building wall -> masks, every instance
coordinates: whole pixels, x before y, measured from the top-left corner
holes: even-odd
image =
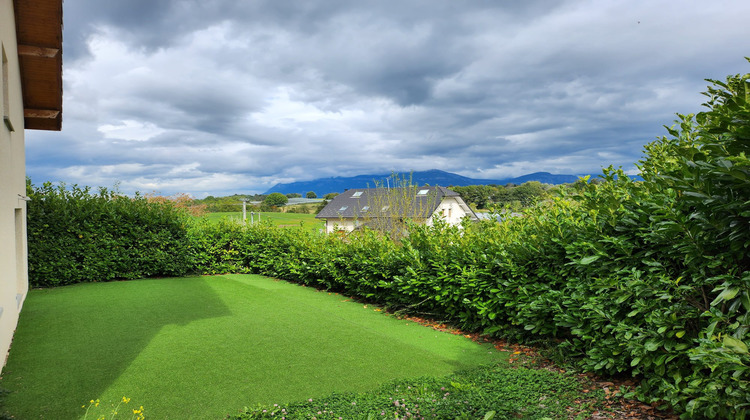
[[[20,74],[17,53],[13,5],[13,0],[0,0],[0,41],[2,64],[0,68],[0,114],[4,120],[0,124],[0,359],[0,371],[4,365],[21,308],[28,289],[26,226],[25,179],[24,124]],[[12,131],[6,121],[6,116],[14,130]]]
[[[325,228],[327,234],[338,231],[342,231],[351,232],[358,225],[357,221],[350,219],[326,219],[326,223]]]
[[[433,214],[436,217],[442,217],[442,219],[450,225],[457,225],[461,223],[461,221],[467,214],[459,202],[460,198],[452,197],[445,197]],[[428,225],[432,225],[433,219],[431,218],[427,223]]]

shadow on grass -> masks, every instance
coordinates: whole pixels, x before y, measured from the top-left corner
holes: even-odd
[[[50,289],[31,291],[25,304],[0,386],[12,391],[7,400],[7,409],[18,418],[76,418],[84,414],[81,406],[96,398],[110,386],[140,354],[163,327],[170,325],[185,325],[197,320],[232,315],[207,282],[204,277],[174,279],[154,279],[138,281],[86,284]],[[63,406],[69,411],[60,411]],[[192,287],[184,287],[189,282]]]

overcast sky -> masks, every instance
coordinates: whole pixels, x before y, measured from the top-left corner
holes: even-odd
[[[598,173],[611,164],[633,172],[645,144],[667,133],[662,125],[671,125],[676,113],[700,112],[707,78],[724,79],[728,74],[747,73],[750,3],[745,0],[569,0],[563,1],[317,0],[132,0],[126,1],[64,0],[64,103],[62,132],[27,131],[27,172],[35,184],[51,181],[120,188],[122,192],[190,193],[197,197],[262,192],[274,184],[325,177],[416,170],[439,169],[477,178],[506,178],[539,171],[570,174]]]

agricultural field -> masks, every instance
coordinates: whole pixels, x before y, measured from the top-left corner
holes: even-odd
[[[315,214],[288,213],[270,212],[255,212],[253,219],[256,224],[260,214],[260,222],[270,222],[272,225],[280,227],[301,227],[307,230],[315,232],[324,228],[324,222],[315,218]],[[209,213],[200,217],[211,222],[217,222],[223,219],[235,220],[239,221],[242,220],[242,212],[218,212],[214,213]],[[251,222],[251,215],[249,211],[247,214],[247,223]]]

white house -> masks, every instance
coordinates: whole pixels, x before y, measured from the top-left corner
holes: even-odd
[[[27,295],[28,286],[26,226],[26,209],[24,129],[60,130],[62,117],[62,0],[0,0],[0,53],[2,60],[0,71],[0,112],[2,119],[0,126],[0,358],[0,372],[4,365],[22,305]]]
[[[350,189],[337,196],[326,205],[318,214],[316,218],[325,220],[326,233],[337,231],[351,231],[358,227],[366,224],[374,218],[388,218],[395,217],[408,218],[431,226],[436,218],[440,218],[450,225],[459,225],[464,218],[477,221],[477,216],[456,192],[440,186],[426,187],[394,188],[380,188]]]

